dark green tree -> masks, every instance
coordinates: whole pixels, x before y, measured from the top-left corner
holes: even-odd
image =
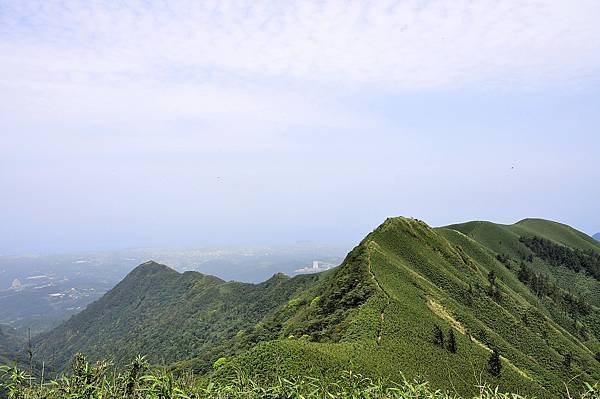
[[[490,284],[492,287],[495,286],[496,282],[495,283],[496,278],[495,273],[492,269],[488,274],[488,280]]]
[[[466,305],[471,306],[473,305],[473,299],[474,291],[473,286],[469,283],[466,290],[464,291],[463,298]]]
[[[500,376],[501,372],[502,366],[500,358],[500,355],[497,349],[495,348],[492,352],[488,361],[488,371],[492,376],[496,377]]]
[[[597,360],[600,364],[600,352],[596,352],[595,356],[596,362]]]
[[[497,301],[501,300],[501,296],[499,288],[496,283],[496,276],[494,271],[493,270],[488,273],[488,280],[490,284],[488,291],[488,293],[491,297]]]
[[[455,336],[451,327],[448,331],[447,347],[448,351],[452,353],[456,353],[457,351],[457,346]]]

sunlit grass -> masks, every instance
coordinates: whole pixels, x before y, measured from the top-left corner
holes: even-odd
[[[15,399],[134,398],[162,399],[241,398],[249,399],[258,398],[285,398],[310,399],[325,398],[356,399],[360,398],[371,399],[385,398],[394,399],[420,398],[425,399],[460,399],[459,395],[434,389],[426,382],[403,380],[398,383],[370,379],[349,371],[342,373],[336,382],[326,383],[315,377],[300,377],[293,379],[285,379],[281,378],[270,384],[262,384],[251,378],[240,373],[226,381],[210,381],[195,378],[191,373],[181,373],[176,375],[164,369],[150,367],[143,357],[138,357],[121,373],[109,372],[108,364],[101,362],[90,364],[82,355],[77,355],[73,363],[71,372],[50,380],[32,377],[16,367],[1,367],[0,380],[1,394],[10,399]],[[489,386],[481,386],[474,399],[518,399],[526,397],[511,393],[501,393]],[[565,397],[584,399],[600,399],[600,391],[598,386],[586,385],[587,391],[574,395],[565,392]]]

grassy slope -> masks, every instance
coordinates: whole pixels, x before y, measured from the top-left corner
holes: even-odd
[[[365,239],[356,249],[376,288],[367,302],[359,306],[355,312],[348,312],[345,331],[337,342],[310,342],[296,338],[264,343],[236,358],[217,372],[222,374],[237,368],[263,375],[293,375],[301,370],[311,370],[315,373],[333,376],[341,369],[353,367],[370,376],[401,380],[401,371],[410,378],[424,377],[435,386],[471,394],[481,378],[506,390],[533,393],[541,396],[556,395],[563,390],[562,382],[578,374],[590,382],[599,379],[598,366],[590,350],[551,319],[537,298],[497,261],[492,251],[461,233],[450,229],[433,230],[420,221],[396,218],[388,220]],[[444,331],[453,328],[456,334],[459,350],[455,355],[432,344],[432,329],[435,324],[442,326]],[[490,347],[498,347],[503,355],[504,372],[500,378],[493,378],[485,372]],[[498,303],[487,295],[487,274],[491,269],[498,275],[502,298]],[[571,352],[575,360],[571,371],[562,366],[562,353]],[[338,277],[345,272],[346,262],[338,270]],[[521,318],[528,313],[528,326]],[[600,348],[596,339],[590,345]]]
[[[50,332],[43,334],[36,339],[37,356],[59,369],[65,366],[77,351],[82,351],[92,359],[108,359],[118,365],[124,365],[137,354],[147,355],[152,363],[169,363],[199,355],[229,340],[242,330],[252,326],[266,314],[289,299],[294,294],[314,284],[321,276],[302,276],[292,279],[279,274],[264,283],[254,285],[234,282],[225,282],[217,278],[194,272],[179,273],[165,266],[150,261],[133,270],[126,278],[99,300],[80,313]]]
[[[353,368],[366,375],[401,380],[403,372],[409,378],[424,377],[435,386],[468,394],[474,393],[476,384],[487,382],[504,390],[535,394],[540,397],[558,396],[564,389],[562,383],[579,374],[575,381],[597,381],[600,376],[594,352],[600,348],[597,337],[592,336],[584,343],[554,320],[556,313],[518,281],[514,274],[495,258],[496,253],[506,253],[518,259],[529,254],[517,239],[525,232],[582,246],[591,244],[576,234],[555,232],[553,226],[525,221],[513,228],[478,222],[432,230],[423,222],[410,219],[390,218],[362,241],[335,271],[290,279],[279,276],[259,285],[228,283],[196,273],[179,274],[161,265],[151,264],[137,269],[104,298],[41,340],[43,353],[54,347],[67,348],[62,355],[65,360],[76,350],[83,349],[89,354],[126,361],[135,353],[146,353],[154,363],[164,355],[167,362],[198,356],[176,365],[204,370],[219,356],[229,356],[228,362],[217,370],[216,376],[227,376],[241,369],[265,379],[308,374],[336,378],[342,370]],[[434,324],[441,326],[445,333],[452,327],[458,341],[458,354],[453,354],[432,344]],[[503,356],[503,372],[500,378],[491,377],[485,371],[490,347],[498,347]],[[488,273],[492,269],[497,277],[502,299],[494,300],[488,293]],[[563,355],[568,352],[574,356],[571,371],[562,365]]]
[[[518,238],[522,236],[539,236],[569,247],[600,252],[600,243],[588,236],[566,225],[541,219],[525,219],[513,225],[504,225],[487,222],[471,222],[449,226],[448,228],[465,233],[471,238],[483,244],[490,250],[500,254],[506,254],[518,260],[522,259],[532,253]],[[540,274],[547,275],[560,287],[581,296],[589,303],[595,306],[591,314],[580,318],[577,323],[548,306],[538,306],[546,316],[553,318],[594,352],[598,351],[597,342],[600,337],[600,282],[589,275],[575,272],[565,267],[551,265],[536,257],[532,264],[533,269]]]
[[[600,243],[589,236],[567,225],[551,221],[540,219],[524,219],[524,220],[517,222],[516,225],[529,231],[536,235],[543,237],[574,248],[587,249],[598,251],[600,251]]]
[[[513,225],[505,225],[482,221],[470,222],[448,226],[447,228],[459,231],[482,244],[496,253],[508,255],[518,260],[523,259],[532,252],[518,240],[520,236],[539,236],[573,248],[588,250],[593,250],[600,253],[600,242],[596,241],[590,237],[566,225],[541,219],[525,219]],[[546,263],[536,258],[532,266],[537,272],[550,275],[559,286],[577,293],[582,296],[591,304],[600,307],[600,281],[582,273],[578,273],[563,267],[557,267]]]

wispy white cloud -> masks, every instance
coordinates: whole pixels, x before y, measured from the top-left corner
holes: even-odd
[[[100,1],[4,0],[0,5],[0,110],[7,119],[42,121],[52,127],[52,121],[138,121],[137,130],[152,131],[157,120],[196,118],[208,119],[216,131],[263,131],[281,125],[296,125],[345,128],[378,126],[379,120],[364,108],[359,114],[348,108],[344,99],[368,91],[377,93],[427,91],[469,88],[505,88],[514,89],[582,85],[600,78],[600,28],[594,16],[600,15],[600,1],[576,0],[567,2],[535,0],[429,1],[416,0],[364,2],[352,1],[196,1],[160,2],[131,0],[120,2]]]
[[[377,122],[366,112],[359,115],[339,104],[346,92],[366,90],[392,92],[473,88],[531,88],[588,84],[600,77],[600,27],[595,16],[600,15],[600,2],[589,0],[452,1],[418,0],[362,2],[354,1],[196,1],[162,2],[129,0],[124,2],[4,0],[0,5],[0,100],[5,113],[25,113],[32,118],[47,119],[134,118],[180,118],[201,116],[215,120],[236,118],[245,121],[332,126],[371,126]]]
[[[5,1],[0,9],[0,40],[3,62],[3,74],[31,76],[40,73],[56,74],[56,79],[68,75],[139,77],[155,77],[174,68],[197,69],[200,78],[211,76],[209,71],[348,83],[373,83],[392,86],[397,89],[434,88],[479,83],[494,83],[512,79],[533,83],[562,83],[597,73],[600,65],[600,31],[595,16],[600,14],[600,3],[588,0],[563,2],[549,1],[407,1],[352,2],[342,1],[309,2],[241,1],[188,2],[141,2]]]

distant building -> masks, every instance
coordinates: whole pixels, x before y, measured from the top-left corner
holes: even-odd
[[[323,271],[331,269],[334,265],[315,260],[315,261],[312,262],[312,266],[309,266],[295,270],[296,273],[314,273]]]
[[[11,285],[11,289],[16,290],[20,290],[22,288],[22,284],[20,280],[17,278],[15,278],[12,283]]]

